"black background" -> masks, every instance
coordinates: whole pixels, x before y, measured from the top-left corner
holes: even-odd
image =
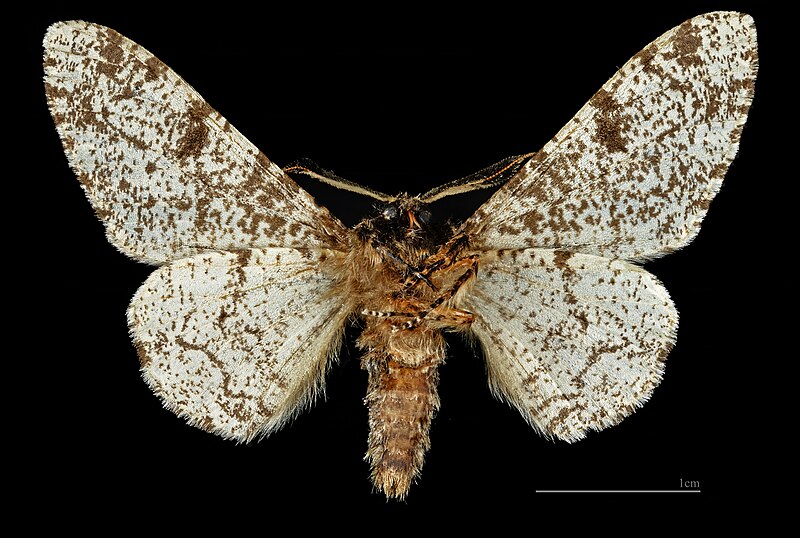
[[[22,505],[43,507],[66,525],[95,523],[97,512],[132,515],[144,510],[177,515],[177,521],[258,523],[299,508],[294,525],[357,523],[367,517],[383,518],[390,530],[416,524],[418,513],[444,524],[501,521],[514,525],[569,507],[648,507],[669,520],[667,505],[704,510],[712,502],[734,500],[748,494],[744,477],[760,476],[751,450],[770,442],[753,401],[764,398],[765,381],[751,365],[771,358],[758,350],[764,340],[762,260],[747,254],[769,227],[772,183],[779,178],[769,167],[779,68],[775,14],[753,2],[695,2],[583,9],[572,5],[519,9],[498,4],[433,13],[426,7],[397,4],[344,10],[303,8],[288,12],[265,5],[245,13],[233,6],[177,11],[136,3],[100,8],[76,6],[48,9],[24,18],[13,55],[21,63],[20,138],[12,143],[25,167],[14,183],[25,190],[6,211],[26,264],[15,257],[10,269],[22,277],[10,339],[25,344],[11,357],[23,366],[9,393],[14,436],[5,442],[25,456],[15,460],[27,477],[14,488]],[[347,178],[383,191],[418,193],[512,155],[539,149],[626,60],[662,33],[694,15],[719,8],[752,13],[758,27],[761,65],[754,103],[737,158],[696,239],[688,248],[646,266],[664,282],[682,314],[677,344],[668,361],[665,379],[648,404],[621,424],[573,445],[541,439],[511,408],[491,398],[482,361],[454,337],[441,377],[442,408],[432,426],[432,444],[421,479],[404,502],[389,502],[372,490],[364,460],[368,423],[363,402],[366,380],[351,338],[327,379],[327,397],[260,444],[238,445],[189,427],[164,409],[142,381],[124,317],[128,301],[153,268],[126,259],[109,244],[69,167],[46,109],[41,83],[41,40],[47,25],[60,19],[84,19],[110,26],[153,52],[191,84],[238,129],[280,166],[305,156]],[[643,495],[549,495],[534,492],[543,489],[680,489],[682,481],[700,481],[701,494]],[[351,225],[371,203],[312,183],[307,189]],[[455,208],[464,217],[481,201],[472,197]]]

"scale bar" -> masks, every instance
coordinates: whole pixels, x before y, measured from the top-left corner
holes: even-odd
[[[594,494],[617,493],[701,493],[701,489],[675,489],[671,490],[536,490],[535,493],[585,493]]]

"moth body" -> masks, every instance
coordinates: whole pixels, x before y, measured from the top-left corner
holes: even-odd
[[[445,361],[445,342],[441,331],[466,329],[473,319],[472,312],[451,307],[453,297],[474,275],[473,263],[461,264],[459,246],[439,243],[439,238],[452,236],[454,232],[448,225],[432,225],[429,211],[417,200],[404,195],[381,210],[376,217],[362,221],[352,233],[353,246],[347,269],[350,290],[360,290],[359,311],[366,325],[356,344],[363,351],[362,366],[369,374],[366,402],[369,408],[369,434],[367,458],[371,465],[373,483],[388,496],[403,498],[420,471],[430,443],[429,431],[432,418],[438,409],[438,367]]]

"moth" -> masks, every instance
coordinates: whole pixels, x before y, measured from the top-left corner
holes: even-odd
[[[46,99],[70,164],[114,246],[136,260],[158,266],[133,297],[127,317],[145,380],[165,406],[192,425],[237,442],[250,442],[274,432],[323,393],[325,372],[335,362],[345,326],[356,320],[364,327],[357,340],[368,379],[369,437],[367,455],[374,485],[388,497],[404,498],[423,467],[432,419],[440,405],[437,393],[438,368],[446,359],[445,332],[459,333],[481,344],[492,394],[514,406],[542,436],[573,442],[621,421],[648,400],[662,377],[665,360],[675,340],[679,315],[664,286],[639,264],[686,246],[695,236],[736,152],[753,95],[757,68],[756,30],[751,16],[731,11],[699,15],[665,33],[627,62],[541,151],[509,158],[467,178],[451,182],[418,196],[384,194],[302,164],[280,169],[203,100],[197,92],[148,51],[109,28],[86,22],[57,22],[48,29],[43,42]],[[288,173],[298,173],[377,199],[380,209],[350,229],[296,184]],[[443,197],[491,187],[497,189],[473,215],[460,224],[435,224],[428,204]]]

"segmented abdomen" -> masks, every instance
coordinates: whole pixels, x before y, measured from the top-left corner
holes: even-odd
[[[390,357],[383,360],[364,360],[364,366],[369,372],[369,386],[366,401],[369,408],[369,422],[370,428],[367,458],[371,462],[373,483],[388,496],[403,498],[422,468],[425,454],[430,446],[429,432],[431,420],[440,406],[437,392],[438,376],[438,362],[422,366],[405,366]]]

